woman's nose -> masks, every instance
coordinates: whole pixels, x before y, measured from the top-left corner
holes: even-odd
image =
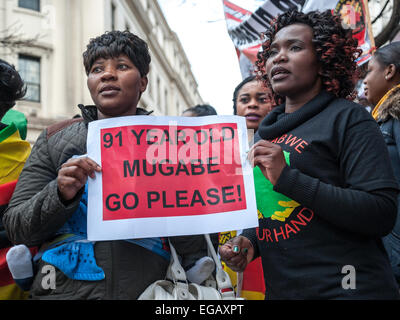
[[[278,63],[284,62],[288,60],[287,55],[285,50],[279,50],[279,51],[275,56],[273,60],[274,65],[275,64],[280,64]]]
[[[248,105],[248,108],[253,109],[258,109],[259,107],[257,99],[251,99]]]
[[[117,78],[117,74],[115,69],[111,67],[107,67],[106,69],[105,67],[104,73],[102,75],[102,80],[104,81],[109,80],[113,80]]]

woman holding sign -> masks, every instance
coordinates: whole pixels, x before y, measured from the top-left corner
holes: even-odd
[[[258,212],[263,217],[258,228],[245,231],[242,236],[235,238],[220,248],[221,257],[233,270],[241,271],[256,257],[261,256],[264,271],[267,299],[399,299],[399,292],[381,238],[390,232],[395,223],[398,186],[394,177],[386,147],[377,125],[365,109],[350,101],[353,96],[356,59],[359,54],[357,43],[351,36],[351,30],[343,29],[340,19],[329,11],[304,13],[290,11],[279,16],[267,31],[263,49],[258,58],[257,67],[265,82],[270,84],[274,98],[278,105],[263,121],[257,133],[260,139],[251,149],[249,159],[255,166],[254,171]]]
[[[149,284],[164,277],[169,263],[169,255],[164,240],[159,238],[127,241],[108,241],[93,243],[86,241],[87,180],[101,170],[98,164],[85,156],[88,123],[99,119],[148,114],[145,110],[137,108],[138,103],[147,86],[147,76],[151,59],[145,42],[129,32],[113,31],[91,40],[83,57],[88,79],[87,83],[95,106],[80,106],[83,118],[62,122],[47,129],[41,134],[23,171],[12,199],[3,219],[6,230],[13,243],[30,246],[41,245],[40,254],[34,258],[38,261],[36,276],[31,289],[32,299],[136,299]]]

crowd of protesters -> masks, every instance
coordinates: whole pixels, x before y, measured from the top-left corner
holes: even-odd
[[[361,53],[350,29],[344,29],[340,19],[329,11],[304,13],[290,10],[278,16],[264,34],[264,41],[254,68],[255,74],[238,85],[233,94],[233,113],[246,119],[250,150],[247,160],[253,165],[259,224],[257,228],[215,234],[212,238],[215,246],[219,235],[219,255],[235,283],[251,270],[254,291],[240,293],[248,299],[399,299],[400,267],[400,228],[398,203],[400,176],[400,79],[400,44],[395,43],[379,48],[369,62],[365,80],[365,96],[372,108],[371,113],[356,101],[355,83],[358,73],[357,59]],[[112,31],[91,39],[82,57],[88,79],[87,83],[94,105],[79,105],[82,115],[56,124],[44,130],[32,148],[26,140],[26,120],[22,114],[10,109],[25,95],[26,88],[16,68],[0,59],[0,238],[1,274],[0,299],[89,299],[136,299],[153,282],[165,278],[170,259],[168,238],[155,238],[93,242],[87,241],[87,216],[88,180],[103,169],[86,155],[88,124],[93,121],[117,117],[142,115],[150,116],[150,112],[138,107],[141,96],[146,91],[151,60],[147,43],[131,32]],[[170,237],[190,280],[202,284],[216,267],[207,256],[207,245],[203,236]],[[217,116],[216,110],[207,104],[188,108],[181,116]],[[56,286],[42,286],[46,273],[38,272],[49,266],[56,267]],[[344,279],[348,270],[356,277],[347,283]],[[297,148],[299,140],[304,148]]]

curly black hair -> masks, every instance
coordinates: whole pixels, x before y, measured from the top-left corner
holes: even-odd
[[[16,71],[15,67],[4,60],[0,59],[0,120],[15,104],[17,100],[21,99],[25,96],[27,88],[19,73]]]
[[[102,58],[106,59],[111,58],[115,58],[124,53],[138,69],[142,77],[146,76],[149,72],[151,60],[147,43],[139,37],[128,31],[110,31],[112,32],[107,32],[98,37],[91,39],[87,47],[87,49],[83,54],[84,66],[87,74],[89,74],[92,66],[97,59]]]
[[[274,39],[278,31],[287,26],[298,23],[307,25],[311,27],[313,31],[313,42],[316,52],[318,60],[322,67],[322,72],[321,77],[323,89],[334,94],[335,96],[352,100],[357,96],[354,90],[358,71],[356,61],[362,52],[358,47],[358,41],[353,38],[351,29],[345,29],[342,25],[341,18],[328,10],[322,12],[316,11],[305,13],[300,12],[296,10],[290,10],[280,15],[272,22],[270,26],[263,35],[263,40],[262,49],[258,54],[256,65],[256,71],[258,76],[272,89],[265,70],[265,64],[269,54],[270,46]],[[273,97],[276,104],[283,103],[284,99],[273,92]]]

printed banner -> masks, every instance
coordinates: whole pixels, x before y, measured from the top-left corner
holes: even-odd
[[[89,179],[88,192],[88,239],[93,241],[173,236],[210,233],[255,227],[258,223],[252,168],[246,159],[248,150],[246,125],[243,118],[234,116],[193,118],[136,116],[103,120],[90,123],[88,135],[88,156],[102,166],[102,172],[93,179]]]
[[[254,0],[223,0],[224,9],[228,32],[235,46],[239,60],[242,75],[243,79],[252,74],[258,51],[260,50],[261,44],[260,34],[265,31],[275,17],[284,12],[291,9],[296,9],[305,12],[316,10],[325,10],[330,9],[334,12],[342,15],[344,27],[353,29],[354,37],[359,41],[359,47],[364,51],[358,62],[360,65],[368,61],[371,56],[372,49],[371,42],[367,28],[368,25],[366,12],[363,4],[363,0],[267,0],[260,6],[260,1]]]

